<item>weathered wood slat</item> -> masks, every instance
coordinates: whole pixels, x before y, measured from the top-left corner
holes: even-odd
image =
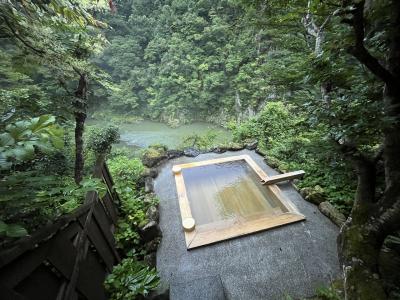
[[[2,299],[13,300],[28,300],[28,299],[11,289],[7,287],[0,285],[0,294],[2,298]]]
[[[117,211],[113,202],[112,198],[108,192],[102,200],[102,203],[105,208],[105,211],[112,221],[112,223],[116,224],[117,222],[118,216]]]
[[[275,184],[279,182],[301,178],[303,177],[305,173],[303,170],[298,170],[300,171],[296,171],[282,174],[278,175],[270,176],[267,178],[263,180],[262,184],[266,185]]]
[[[106,240],[102,234],[97,224],[94,219],[93,219],[91,223],[88,228],[88,235],[89,239],[94,246],[95,248],[106,265],[108,270],[112,270],[113,265],[115,260],[114,261],[114,257],[113,253],[109,247]]]
[[[88,193],[84,204],[70,214],[61,217],[52,224],[44,227],[30,236],[21,239],[15,242],[6,249],[0,250],[0,298],[21,300],[26,299],[39,299],[38,294],[43,299],[63,299],[74,300],[82,298],[89,300],[99,300],[106,299],[103,283],[106,273],[110,271],[115,263],[120,260],[115,247],[115,241],[113,233],[118,217],[115,205],[120,202],[118,196],[114,191],[112,178],[105,164],[102,170],[103,181],[107,184],[108,194],[100,201],[96,193]]]
[[[6,249],[0,252],[0,268],[9,263],[14,259],[18,257],[26,251],[36,248],[38,244],[39,244],[49,239],[53,236],[60,230],[65,227],[70,223],[75,221],[89,210],[89,205],[83,205],[72,213],[68,215],[61,217],[52,224],[44,226],[42,229],[34,233],[30,236],[25,237],[18,240]]]
[[[118,253],[115,248],[115,240],[113,234],[113,227],[114,227],[110,220],[107,218],[107,214],[104,210],[104,206],[100,205],[99,205],[95,207],[94,213],[95,219],[98,225],[99,226],[107,244],[114,256],[114,262],[119,262],[120,258]]]
[[[48,242],[43,244],[39,247],[33,251],[29,251],[20,256],[13,264],[10,264],[0,269],[0,280],[1,284],[10,288],[14,287],[28,276],[43,262],[46,257],[50,242]]]
[[[77,290],[83,294],[87,299],[100,300],[107,300],[103,286],[103,284],[106,274],[104,267],[99,261],[96,254],[89,250],[85,260],[83,260],[81,264],[80,269],[78,280],[76,286]]]
[[[79,232],[80,228],[77,224],[74,224],[68,228],[64,233],[64,234],[59,236],[53,243],[49,252],[48,260],[65,278],[69,280],[71,276],[72,272],[73,264],[75,260],[76,256],[76,249],[69,238],[67,238],[71,236],[71,233],[75,233]],[[60,253],[68,253],[68,255],[60,255]]]

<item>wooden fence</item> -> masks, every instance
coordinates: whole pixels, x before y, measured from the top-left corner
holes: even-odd
[[[0,252],[0,299],[65,300],[79,299],[96,300],[107,299],[103,285],[106,274],[111,271],[113,266],[120,261],[115,245],[113,234],[117,218],[117,212],[116,205],[119,201],[118,196],[113,189],[113,182],[106,164],[101,170],[103,179],[108,188],[107,194],[100,201],[96,193],[88,194],[85,204],[72,213],[60,218],[52,224],[43,228],[31,236],[19,240],[10,248]]]

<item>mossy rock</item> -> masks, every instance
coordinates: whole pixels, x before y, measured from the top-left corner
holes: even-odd
[[[385,240],[379,259],[380,272],[385,283],[386,289],[389,295],[388,299],[400,299],[400,272],[397,271],[400,270],[400,232],[396,234],[388,236]]]
[[[319,204],[319,210],[326,216],[334,223],[339,227],[341,227],[346,220],[346,217],[341,213],[330,203],[326,201]]]
[[[228,151],[239,151],[244,149],[245,147],[245,145],[244,144],[233,142],[231,142],[226,145],[225,146]]]
[[[172,159],[180,157],[184,155],[184,151],[180,150],[168,150],[166,153],[166,154],[168,158],[168,159]]]
[[[145,166],[151,168],[157,165],[163,160],[167,158],[167,149],[165,146],[161,145],[153,145],[155,146],[151,146],[144,150],[143,154],[142,155],[142,161]]]
[[[158,173],[157,169],[153,168],[148,168],[146,167],[143,172],[142,175],[143,177],[147,177],[156,178],[158,174]]]
[[[317,205],[321,204],[321,203],[326,201],[326,198],[324,194],[324,190],[319,186],[318,185],[313,188],[308,187],[300,189],[300,193],[305,200],[314,204]]]
[[[246,143],[246,149],[251,150],[256,150],[258,145],[258,141],[257,140],[253,140],[251,141]]]

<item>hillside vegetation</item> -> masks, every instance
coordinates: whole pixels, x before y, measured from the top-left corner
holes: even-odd
[[[129,153],[111,151],[111,145],[119,140],[118,128],[112,126],[87,130],[86,119],[91,117],[118,123],[149,119],[163,122],[173,126],[199,121],[215,123],[230,129],[236,143],[258,141],[258,151],[264,154],[268,163],[283,171],[304,169],[307,175],[299,185],[319,199],[327,199],[349,218],[341,227],[338,243],[339,260],[342,266],[346,299],[395,299],[400,296],[398,271],[400,212],[400,1],[390,0],[256,0],[112,0],[108,1],[28,0],[0,1],[0,131],[0,231],[2,247],[79,207],[87,191],[104,192],[104,185],[92,176],[94,168],[108,159],[117,179],[124,206],[116,236],[121,250],[128,255],[128,248],[137,248],[141,253],[131,253],[107,283],[116,298],[146,294],[159,283],[155,272],[139,262],[146,255],[139,245],[137,229],[146,220],[145,212],[158,201],[143,192],[137,183],[144,169],[139,160],[132,160]],[[200,141],[203,151],[213,137],[212,133],[205,137],[188,137],[183,143]],[[133,274],[139,274],[139,285],[133,289],[120,283]],[[129,182],[125,176],[137,178]]]

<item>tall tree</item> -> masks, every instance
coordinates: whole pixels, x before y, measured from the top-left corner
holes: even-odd
[[[386,121],[383,130],[383,142],[377,153],[372,157],[361,150],[349,140],[343,139],[340,143],[342,151],[352,161],[357,172],[358,180],[358,185],[356,197],[351,215],[341,230],[339,238],[339,250],[345,278],[346,299],[386,299],[385,291],[379,273],[379,254],[386,237],[400,230],[400,162],[399,158],[400,148],[400,1],[386,1],[382,3],[361,1],[342,1],[342,8],[336,13],[342,16],[342,22],[351,26],[354,36],[354,43],[349,49],[349,53],[354,57],[380,80],[385,84],[379,104],[383,109],[384,117]],[[369,39],[368,35],[373,36],[380,31],[385,33],[384,43],[385,52],[379,57],[371,53],[366,43]],[[377,165],[382,156],[384,164],[384,192],[377,197]],[[376,16],[383,18],[390,17],[382,23]]]
[[[307,58],[307,50],[303,49],[304,58],[310,65],[299,64],[303,69],[293,71],[297,72],[307,70],[301,86],[297,86],[292,96],[287,98],[297,104],[297,109],[303,111],[308,117],[309,124],[318,130],[326,132],[326,143],[336,144],[338,151],[343,154],[354,168],[358,181],[356,193],[351,213],[341,230],[338,240],[339,257],[343,270],[346,299],[387,299],[388,295],[384,281],[380,273],[380,262],[379,258],[385,239],[400,230],[400,189],[398,183],[400,179],[400,161],[398,157],[400,150],[400,1],[366,1],[362,0],[332,1],[300,1],[257,1],[250,4],[250,12],[256,7],[263,14],[259,16],[259,25],[285,29],[281,30],[293,37],[297,36],[299,28],[293,30],[298,23],[303,23],[306,41],[309,45],[313,55]],[[283,42],[277,48],[288,50],[291,48],[290,42]],[[289,51],[286,55],[293,56],[293,52]]]
[[[39,58],[40,64],[50,68],[56,75],[61,86],[65,88],[70,96],[74,98],[72,102],[76,124],[75,129],[75,150],[76,154],[75,165],[75,180],[77,184],[82,180],[84,163],[83,152],[83,135],[87,106],[88,74],[94,69],[88,59],[91,53],[99,52],[104,41],[103,37],[92,34],[95,28],[105,27],[104,23],[95,20],[89,11],[101,4],[97,1],[82,1],[75,3],[68,1],[5,1],[0,4],[1,8],[0,17],[3,21],[0,26],[1,37],[7,40],[17,47],[25,50]],[[69,92],[70,80],[78,75],[78,83],[75,92]],[[103,6],[108,4],[103,0]]]

